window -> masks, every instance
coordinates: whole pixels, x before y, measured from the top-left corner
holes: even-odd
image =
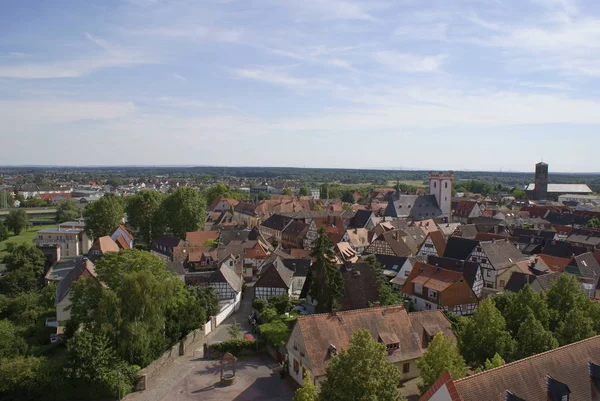
[[[487,263],[487,259],[486,258],[482,258],[481,263]]]
[[[410,372],[410,363],[404,363],[403,366],[403,373],[406,374]]]
[[[397,350],[401,347],[399,347],[399,343],[392,343],[394,344],[390,344],[386,345],[386,348],[388,351],[392,351]]]
[[[486,276],[488,277],[492,277],[492,275],[491,270],[487,270],[486,272]]]
[[[294,372],[298,373],[299,371],[299,362],[295,359],[294,358],[293,364],[293,368]]]
[[[405,277],[408,277],[410,275],[410,271],[406,270],[405,273]]]
[[[448,182],[445,182],[445,187],[447,190],[448,186]]]
[[[486,288],[493,288],[493,284],[489,283],[487,283],[486,286]]]
[[[438,295],[437,291],[430,289],[429,290],[429,297],[433,299],[437,299]]]
[[[500,280],[500,287],[503,288],[505,287],[505,280]]]
[[[471,256],[471,260],[475,262],[477,261],[477,259],[474,255],[472,258]]]
[[[437,188],[437,182],[434,181],[434,188]]]
[[[420,284],[416,284],[415,282],[414,287],[414,292],[418,294],[422,294],[422,285]]]
[[[431,304],[426,302],[426,304],[425,302],[426,309],[431,310]]]

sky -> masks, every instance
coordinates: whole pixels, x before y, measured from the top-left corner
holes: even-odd
[[[533,171],[535,163],[543,159],[556,172],[600,172],[600,2],[593,0],[144,0],[2,0],[0,7],[0,165],[201,165],[517,171]]]

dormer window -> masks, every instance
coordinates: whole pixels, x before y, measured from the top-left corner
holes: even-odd
[[[400,347],[399,343],[395,343],[391,344],[387,344],[386,347],[386,348],[388,352],[392,352],[396,350],[400,349]]]
[[[434,290],[430,289],[429,290],[429,297],[432,299],[436,300],[438,297],[438,292]]]
[[[328,348],[328,352],[330,356],[333,356],[337,355],[337,348],[332,344],[330,344]]]
[[[570,401],[570,391],[569,387],[565,384],[556,380],[548,375],[546,377],[547,393],[549,401]]]

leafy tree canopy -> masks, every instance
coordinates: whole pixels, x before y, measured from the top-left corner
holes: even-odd
[[[206,201],[200,192],[192,188],[182,187],[174,191],[163,203],[163,212],[170,232],[175,236],[184,239],[187,232],[196,231],[203,226],[206,218]]]
[[[124,214],[124,207],[122,199],[116,196],[105,196],[87,205],[84,212],[86,219],[86,226],[85,230],[88,236],[94,239],[109,235],[121,224]]]
[[[127,198],[125,210],[127,214],[128,224],[133,228],[136,233],[138,238],[145,244],[150,245],[154,239],[160,235],[164,234],[166,223],[161,208],[162,204],[166,198],[166,195],[158,191],[150,190],[145,190]]]
[[[422,383],[418,386],[423,393],[433,385],[446,370],[451,373],[453,379],[458,379],[464,377],[467,372],[465,361],[460,354],[456,345],[453,340],[449,338],[442,333],[437,333],[424,355],[417,361],[417,365],[421,371],[421,377]]]
[[[17,209],[15,210],[11,210],[5,219],[4,223],[9,230],[13,231],[15,235],[19,235],[21,232],[25,231],[29,228],[30,224],[28,217],[24,209]]]
[[[321,228],[312,250],[311,255],[314,261],[310,269],[312,281],[310,291],[311,297],[317,301],[316,309],[317,313],[329,312],[337,309],[339,301],[343,295],[343,278],[339,269],[334,262],[335,258],[334,254],[332,250],[333,245],[323,229]]]
[[[57,206],[57,215],[56,217],[57,223],[62,223],[68,221],[76,220],[82,217],[83,211],[77,204],[73,199],[68,199],[59,202]]]

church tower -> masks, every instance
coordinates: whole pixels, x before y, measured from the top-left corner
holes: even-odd
[[[548,173],[549,165],[543,162],[539,162],[541,163],[536,164],[535,175],[535,200],[547,200],[548,194]]]
[[[429,172],[429,191],[430,195],[434,195],[441,211],[443,217],[451,218],[451,210],[452,196],[454,176],[454,172]]]

